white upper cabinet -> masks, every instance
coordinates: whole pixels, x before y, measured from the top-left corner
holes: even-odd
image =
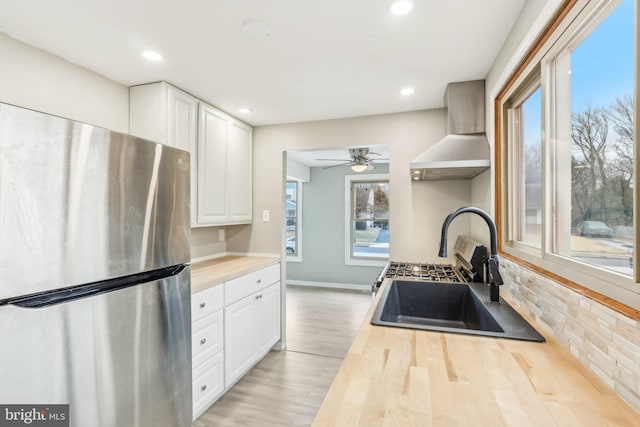
[[[196,155],[197,137],[197,114],[198,100],[195,98],[165,83],[167,87],[168,114],[167,115],[167,144],[190,152],[194,156]]]
[[[198,224],[221,224],[226,222],[228,218],[227,195],[227,141],[229,137],[229,118],[217,110],[205,104],[200,104],[199,131],[198,146],[199,150],[198,165]]]
[[[229,187],[228,199],[229,201],[229,220],[234,223],[251,222],[252,216],[252,128],[238,121],[232,121],[230,131],[230,143],[227,148]]]
[[[198,225],[217,225],[251,223],[252,216],[252,128],[215,108],[200,102],[198,148],[199,152],[198,175]]]
[[[197,195],[196,191],[197,175],[197,123],[198,99],[195,98],[164,82],[130,87],[130,134],[190,152],[191,192],[191,225],[197,224]]]
[[[182,149],[191,153],[191,222],[193,227],[251,223],[252,217],[252,128],[227,114],[164,82],[130,87],[130,134]]]

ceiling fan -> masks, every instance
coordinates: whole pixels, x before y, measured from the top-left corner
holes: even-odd
[[[326,169],[344,165],[350,165],[352,170],[356,172],[361,172],[374,169],[374,160],[369,158],[369,155],[381,155],[378,153],[370,152],[368,148],[350,148],[348,151],[351,159],[315,159],[322,161],[332,161],[343,162],[338,164],[325,167],[322,169]],[[389,160],[385,159],[379,158],[375,160]]]

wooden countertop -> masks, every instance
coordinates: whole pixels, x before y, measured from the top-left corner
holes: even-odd
[[[277,257],[237,256],[227,256],[191,264],[191,290],[192,294],[196,293],[225,282],[261,269],[278,263],[281,260]]]
[[[362,325],[314,420],[313,426],[492,426],[563,426],[640,426],[640,414],[621,399],[598,378],[533,322],[526,319],[546,337],[547,343],[540,343],[370,325],[370,321],[382,291],[377,296]]]

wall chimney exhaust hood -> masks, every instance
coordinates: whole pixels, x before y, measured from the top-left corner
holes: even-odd
[[[411,162],[410,167],[412,180],[438,180],[471,179],[490,167],[490,153],[488,141],[485,133],[484,80],[452,83],[448,84],[445,94],[445,128],[448,135],[430,147]]]

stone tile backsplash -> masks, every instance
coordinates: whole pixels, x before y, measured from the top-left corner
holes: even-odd
[[[595,301],[513,262],[501,257],[500,264],[505,284],[501,290],[510,301],[542,326],[545,330],[540,332],[549,333],[564,346],[584,365],[594,372],[620,396],[632,406],[640,411],[640,322],[623,315]]]

